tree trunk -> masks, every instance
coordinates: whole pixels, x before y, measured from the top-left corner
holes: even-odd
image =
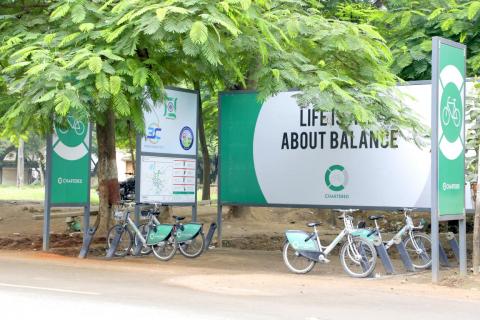
[[[131,124],[130,120],[127,121],[128,129],[129,147],[129,149],[132,161],[132,167],[133,169],[132,176],[135,172],[136,167],[135,169],[136,164],[135,159],[134,146],[132,136],[132,131]]]
[[[94,228],[96,229],[99,227],[102,217],[106,217],[108,222],[111,218],[111,211],[112,205],[116,204],[120,201],[116,155],[115,126],[115,115],[112,109],[110,109],[104,113],[104,124],[97,123],[98,160],[98,167],[99,211]]]
[[[38,161],[39,172],[40,178],[40,182],[41,186],[44,186],[45,184],[45,171],[46,163],[44,153],[43,155],[42,151],[38,151],[37,153]]]
[[[199,139],[201,148],[203,164],[203,172],[202,183],[203,187],[202,192],[202,200],[210,200],[210,157],[206,140],[204,121],[203,114],[201,92],[200,87],[200,83],[195,80],[194,85],[195,90],[198,90],[199,94]]]
[[[24,176],[24,165],[25,161],[24,154],[24,143],[23,139],[19,138],[19,145],[17,153],[17,187],[23,187],[24,183],[25,183]]]
[[[478,193],[479,188],[480,176],[480,145],[477,151],[477,182],[476,187],[474,191],[475,207],[474,227],[473,236],[473,253],[472,262],[474,274],[476,275],[480,273],[480,197]]]

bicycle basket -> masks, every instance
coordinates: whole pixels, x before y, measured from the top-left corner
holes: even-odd
[[[114,212],[114,219],[118,221],[125,220],[126,218],[126,211],[116,210]]]

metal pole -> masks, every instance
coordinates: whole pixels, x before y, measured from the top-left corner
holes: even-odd
[[[47,200],[45,201],[44,216],[43,235],[43,245],[42,250],[44,251],[48,251],[49,249],[49,243],[50,223],[50,206]]]
[[[196,91],[197,97],[196,120],[196,126],[197,128],[196,133],[197,137],[195,145],[196,150],[195,151],[195,172],[194,176],[195,188],[194,195],[195,199],[194,200],[194,204],[192,207],[192,221],[195,222],[197,221],[197,217],[198,197],[197,193],[198,191],[198,176],[197,178],[199,164],[198,161],[199,138],[200,110],[201,97],[200,96],[200,88]],[[202,187],[205,188],[205,186]]]
[[[43,242],[42,251],[49,251],[49,245],[50,223],[50,194],[51,182],[50,184],[51,176],[51,163],[52,141],[52,134],[50,133],[47,137],[47,145],[46,149],[47,153],[47,159],[45,179],[45,190],[44,209],[44,213],[43,236]]]
[[[459,257],[460,275],[465,276],[467,273],[467,258],[466,237],[466,219],[461,219],[463,220],[459,220]]]
[[[217,245],[218,247],[222,247],[222,206],[219,201],[217,204]]]
[[[439,44],[440,42],[438,37],[433,37],[432,42],[432,97],[431,120],[431,218],[432,260],[432,282],[436,284],[439,280],[439,232],[438,209],[438,151],[438,79],[439,75],[438,71],[439,53]]]
[[[79,258],[85,258],[88,254],[89,247],[91,242],[93,238],[94,233],[90,229],[90,219],[91,207],[90,203],[91,181],[91,157],[92,135],[92,125],[90,122],[89,127],[89,141],[88,152],[89,162],[88,169],[87,196],[87,200],[86,204],[84,208],[83,223],[83,242],[81,250],[79,254]]]

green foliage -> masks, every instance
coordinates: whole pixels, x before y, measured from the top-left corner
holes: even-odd
[[[324,1],[288,0],[271,1],[227,0],[213,2],[209,0],[147,0],[141,1],[121,0],[99,1],[71,0],[15,1],[0,19],[0,62],[3,87],[2,94],[15,97],[12,104],[2,109],[0,121],[6,134],[31,130],[47,130],[53,120],[62,121],[67,114],[74,113],[102,124],[105,110],[114,109],[118,119],[131,119],[135,128],[143,130],[142,111],[145,94],[161,100],[165,85],[190,85],[198,80],[212,98],[221,89],[257,89],[262,99],[283,90],[297,88],[304,92],[297,97],[302,106],[312,105],[321,110],[336,109],[343,126],[348,126],[356,120],[361,125],[379,131],[387,128],[419,128],[416,121],[393,97],[393,87],[398,80],[388,67],[394,59],[385,41],[376,30],[364,22],[365,15],[355,16],[355,22],[341,20],[327,13],[330,3]],[[409,58],[400,59],[398,69],[423,59],[423,51],[419,50]],[[403,28],[413,20],[414,16],[400,18]],[[207,128],[216,112],[211,110],[206,113]],[[30,4],[29,10],[23,9]]]

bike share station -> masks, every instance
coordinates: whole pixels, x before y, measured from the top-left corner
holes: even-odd
[[[140,220],[141,206],[149,205],[174,206],[192,206],[192,222],[197,221],[197,166],[198,150],[196,137],[198,124],[199,96],[197,91],[175,88],[169,88],[164,91],[166,95],[164,101],[154,101],[150,98],[145,99],[146,107],[144,112],[145,136],[137,135],[136,144],[135,195],[135,223],[130,223],[131,227],[140,239],[133,249],[133,255],[140,255],[142,248],[152,244],[151,242],[165,237],[161,228],[155,228],[155,231],[141,236],[135,225],[139,226]],[[123,229],[119,227],[107,253],[106,258],[113,257],[122,235]],[[193,230],[183,230],[184,234],[197,232],[203,225],[193,223],[183,226]],[[214,230],[212,226],[206,239],[211,239]]]
[[[47,138],[47,156],[44,210],[43,243],[43,251],[49,250],[50,225],[50,216],[52,207],[84,207],[83,226],[89,226],[90,218],[90,182],[91,160],[91,141],[92,135],[91,126],[87,121],[77,119],[72,116],[67,116],[67,126],[63,127],[56,123],[53,126],[53,133],[49,134]],[[86,257],[91,240],[95,231],[88,227],[84,227],[83,245],[79,257],[84,258]]]
[[[282,92],[262,102],[257,101],[257,93],[249,91],[223,92],[219,99],[219,189],[217,218],[218,240],[221,244],[222,220],[222,206],[286,207],[339,209],[344,208],[354,208],[366,210],[397,210],[405,208],[414,208],[419,211],[431,211],[432,231],[433,281],[437,281],[439,261],[445,266],[450,266],[446,253],[439,240],[438,221],[459,220],[459,247],[453,234],[448,235],[449,243],[460,265],[461,274],[466,274],[465,203],[471,208],[470,189],[465,186],[464,169],[464,104],[466,84],[465,77],[465,47],[439,38],[433,38],[433,89],[430,81],[418,81],[398,86],[404,105],[414,110],[427,128],[430,124],[433,129],[431,153],[428,147],[421,148],[416,145],[414,137],[403,137],[396,130],[390,130],[383,141],[378,141],[370,132],[355,125],[351,125],[352,135],[342,130],[337,124],[334,113],[315,111],[311,108],[300,108],[295,98],[299,92]],[[383,242],[377,239],[374,243],[387,274],[396,273]],[[405,268],[409,272],[416,271],[400,236],[393,240]],[[317,245],[317,258],[321,255]]]

